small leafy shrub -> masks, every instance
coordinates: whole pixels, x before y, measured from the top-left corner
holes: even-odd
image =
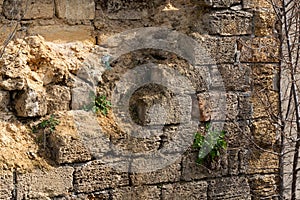
[[[33,132],[37,132],[40,129],[44,129],[49,128],[50,132],[54,132],[56,126],[59,125],[60,121],[55,118],[55,115],[51,115],[49,119],[46,119],[41,122],[37,125],[33,127]]]
[[[220,156],[222,150],[225,150],[227,147],[227,143],[225,140],[225,131],[218,131],[212,130],[210,124],[208,124],[205,129],[205,131],[206,135],[202,135],[200,132],[195,133],[195,137],[193,145],[194,148],[199,149],[198,157],[196,161],[199,164],[203,164],[204,161],[211,161],[213,162],[216,158]]]
[[[101,95],[99,96],[92,96],[93,102],[91,104],[87,105],[85,105],[83,109],[87,111],[93,111],[95,113],[99,112],[99,111],[104,115],[106,116],[107,115],[109,110],[111,107],[112,106],[110,101],[109,101],[105,95]]]
[[[39,133],[36,135],[36,139],[38,143],[43,143],[44,145],[44,149],[46,149],[46,145],[47,135],[49,135],[49,134],[54,132],[56,128],[56,126],[60,124],[60,122],[59,120],[55,118],[55,115],[51,115],[49,118],[44,120],[32,128],[33,133]],[[42,131],[42,132],[40,131],[41,129]],[[49,132],[50,130],[50,133]]]
[[[110,101],[108,100],[107,100],[106,96],[102,95],[95,98],[95,112],[96,112],[100,111],[103,115],[107,115],[108,113],[108,111],[111,107],[112,106]]]

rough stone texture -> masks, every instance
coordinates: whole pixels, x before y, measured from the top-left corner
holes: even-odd
[[[46,91],[47,93],[47,114],[52,113],[56,111],[66,111],[70,109],[71,95],[70,89],[68,87],[64,86],[56,85],[51,86],[47,87]]]
[[[225,36],[232,35],[250,35],[252,31],[252,25],[251,27],[252,18],[252,14],[247,12],[239,11],[214,11],[213,13],[207,14],[203,16],[204,24],[210,34],[217,34]]]
[[[250,89],[250,79],[251,69],[249,66],[240,64],[221,64],[223,65],[218,65],[218,69],[220,74],[221,74],[226,91],[249,91]]]
[[[204,102],[199,104],[200,114],[200,119],[202,115],[206,115],[207,120],[205,121],[211,120],[215,121],[219,120],[223,120],[227,119],[231,120],[236,119],[236,118],[238,114],[238,102],[237,95],[234,93],[226,93],[223,91],[213,91],[209,93],[201,93],[197,95],[199,100],[199,101]]]
[[[253,118],[268,117],[272,116],[271,115],[271,113],[278,113],[278,97],[279,93],[274,91],[259,90],[255,90],[252,92],[251,101],[251,102],[253,106]]]
[[[0,29],[0,45],[3,45],[6,40],[7,42],[7,38],[8,39],[10,34],[14,29],[17,25],[16,21],[15,23],[11,23],[7,22],[8,23],[2,23]],[[3,7],[0,7],[0,11],[2,8]]]
[[[239,111],[238,118],[244,120],[251,119],[253,115],[253,106],[251,102],[251,92],[241,92],[243,93],[239,93],[238,100],[239,101],[238,110]]]
[[[222,38],[211,36],[205,35],[201,35],[197,33],[192,34],[192,36],[200,43],[201,47],[205,49],[208,53],[210,53],[211,58],[217,63],[233,63],[237,60],[235,60],[236,50],[235,45],[236,47],[236,38],[232,37],[222,37]]]
[[[0,112],[0,148],[1,152],[0,157],[0,172],[8,170],[12,171],[16,170],[20,172],[28,171],[32,169],[36,166],[45,167],[45,168],[49,166],[44,159],[38,156],[39,148],[31,132],[28,128],[28,126],[26,126],[17,121],[17,117],[12,113],[9,112],[5,113]]]
[[[270,37],[263,37],[261,38],[256,38],[240,40],[238,42],[238,51],[240,51],[240,61],[243,62],[278,62],[279,52],[279,42],[276,38]]]
[[[51,0],[29,0],[31,1],[22,0],[17,2],[10,0],[6,1],[3,6],[4,14],[8,19],[21,19],[19,18],[26,19],[45,19],[52,18],[54,15],[54,2]]]
[[[221,0],[223,1],[215,0],[202,0],[204,1],[203,3],[206,5],[211,6],[217,8],[231,7],[232,5],[241,3],[241,0]],[[203,1],[199,1],[201,2]]]
[[[274,32],[276,19],[276,15],[274,13],[267,11],[255,11],[254,16],[254,32],[255,36],[272,36]]]
[[[256,149],[249,149],[246,153],[244,159],[244,163],[241,164],[245,166],[246,172],[246,173],[250,174],[261,173],[277,173],[279,169],[278,170],[279,160],[278,155],[274,154],[272,149],[266,149],[269,151],[263,151]]]
[[[241,148],[246,147],[248,146],[250,141],[247,139],[252,136],[251,135],[252,133],[248,124],[244,121],[239,121],[241,122],[228,122],[224,124],[223,130],[226,131],[226,140],[230,148]]]
[[[270,1],[266,0],[243,0],[243,8],[248,9],[259,9],[263,10],[267,9],[271,10],[272,8],[272,4],[271,6]]]
[[[251,177],[249,181],[250,186],[253,193],[253,200],[268,199],[277,199],[277,186],[276,188],[278,178],[274,175],[256,175],[252,177]]]
[[[235,148],[228,147],[227,149],[228,155],[228,174],[233,175],[237,175],[241,172],[243,172],[240,165],[242,158],[241,154],[242,150],[243,149]]]
[[[215,162],[211,164],[204,163],[203,165],[200,165],[196,163],[198,152],[192,151],[194,152],[188,152],[190,153],[185,156],[184,157],[182,163],[182,175],[181,179],[187,181],[197,180],[210,177],[216,177],[229,174],[228,173],[228,165],[227,157],[226,153],[225,156],[223,153],[222,157]]]
[[[6,111],[8,111],[8,105],[10,101],[10,95],[8,91],[1,91],[0,89],[0,110],[1,112]]]
[[[11,91],[16,90],[22,90],[25,86],[25,80],[22,78],[14,78],[12,79],[10,78],[0,82],[0,88],[4,89],[5,90]]]
[[[79,135],[79,140],[81,143],[81,147],[83,147],[84,151],[89,151],[93,158],[102,159],[103,156],[109,153],[111,144],[109,136],[104,133],[103,130],[104,128],[100,126],[94,113],[90,112],[80,111],[81,110],[77,111],[72,111],[69,113],[73,118],[73,123],[75,123],[75,127],[78,137]],[[80,158],[80,154],[78,154],[78,158]]]
[[[260,145],[261,146],[270,146],[274,145],[277,139],[276,130],[276,128],[274,124],[267,120],[257,120],[252,123],[252,131],[254,138],[255,143]]]
[[[251,84],[253,88],[261,91],[263,90],[266,91],[277,91],[279,90],[278,81],[279,76],[278,74],[279,68],[277,64],[255,64],[251,66],[252,71],[251,76]]]
[[[17,199],[45,199],[48,197],[58,196],[61,195],[65,195],[73,189],[72,180],[73,182],[73,173],[74,169],[71,167],[58,167],[60,168],[51,169],[50,171],[36,170],[30,173],[22,174],[18,174],[17,181],[18,179],[17,186],[18,190],[17,191]]]
[[[174,182],[179,181],[180,177],[180,173],[181,167],[179,162],[180,160],[168,166],[165,166],[165,168],[157,170],[152,172],[143,173],[134,173],[131,175],[130,175],[132,183],[132,184],[137,185],[150,184],[168,182]]]
[[[58,18],[68,19],[75,20],[79,20],[94,19],[95,15],[95,1],[93,0],[55,0],[55,4],[56,14]]]
[[[52,155],[55,161],[59,164],[79,162],[89,161],[92,157],[90,152],[88,148],[82,140],[76,128],[74,116],[70,113],[66,114],[61,114],[58,119],[60,123],[55,127],[55,131],[50,135],[48,145],[51,150]]]
[[[11,195],[13,194],[14,186],[13,177],[13,173],[9,171],[2,171],[0,175],[0,199],[7,200],[11,199]]]
[[[200,182],[178,183],[164,185],[162,188],[162,199],[165,200],[176,200],[189,199],[194,200],[203,199],[207,199],[207,182],[202,181]]]
[[[4,0],[0,0],[0,13],[2,13],[2,8]]]
[[[231,178],[214,179],[216,180],[209,181],[208,192],[208,196],[210,199],[219,200],[217,199],[224,200],[222,199],[241,200],[252,200],[251,196],[249,184],[246,178],[242,177],[229,177]]]
[[[88,194],[80,193],[82,194],[76,194],[60,197],[55,197],[51,199],[55,200],[109,200],[111,195],[110,196],[111,191],[107,190],[103,190],[105,191],[101,191]]]
[[[147,1],[143,0],[130,3],[126,1],[118,0],[111,0],[113,1],[108,1],[107,6],[108,18],[113,20],[120,19],[125,20],[123,19],[130,20],[134,20],[143,19],[141,18],[147,16],[149,7]]]
[[[112,191],[113,195],[112,194],[112,199],[121,200],[131,200],[150,199],[160,199],[160,196],[161,192],[159,187],[157,186],[140,186],[138,187],[124,187],[116,189]]]
[[[40,37],[28,37],[11,42],[7,47],[0,65],[0,109],[15,105],[7,100],[18,99],[32,90],[41,91],[47,100],[47,112],[61,117],[61,123],[54,132],[47,137],[47,146],[53,155],[52,159],[63,166],[67,163],[76,167],[72,190],[71,170],[67,172],[68,182],[62,186],[58,185],[46,175],[56,180],[59,173],[54,175],[42,173],[40,178],[60,187],[60,191],[45,191],[48,184],[43,182],[37,187],[35,175],[30,176],[17,197],[27,199],[114,199],[232,199],[249,199],[250,192],[253,199],[272,199],[277,191],[271,186],[277,186],[274,174],[278,173],[278,156],[253,148],[253,142],[272,152],[275,147],[276,138],[268,111],[277,113],[278,88],[277,79],[278,46],[279,42],[276,38],[275,20],[268,0],[197,0],[170,0],[174,9],[169,9],[164,0],[147,1],[117,0],[66,0],[29,0],[28,7],[32,12],[27,12],[17,28],[17,39],[23,35],[42,34],[48,41],[63,42],[85,41],[98,42],[99,46],[88,46],[84,43],[57,44],[45,41]],[[146,95],[137,97],[145,106],[137,106],[144,126],[148,119],[153,117],[153,123],[162,125],[160,131],[140,131],[142,138],[137,138],[124,131],[115,120],[113,111],[106,116],[96,115],[80,110],[84,105],[93,101],[88,100],[91,91],[98,94],[106,94],[111,101],[111,92],[125,72],[147,62],[170,67],[188,78],[195,89],[187,93],[192,97],[185,100],[186,112],[178,112],[178,106],[171,107],[173,120],[163,121],[161,110],[153,106],[158,99]],[[0,169],[32,169],[34,164],[41,168],[43,150],[30,130],[19,122],[14,113],[0,113],[0,119],[8,122],[0,122],[0,144],[1,150]],[[191,118],[185,118],[184,123],[180,123],[177,117],[184,113],[190,113],[190,109],[199,110],[193,114],[193,122],[204,122],[226,116],[226,124],[217,123],[217,128],[226,131],[226,140],[229,146],[214,163],[205,162],[202,166],[195,163],[198,151],[188,149],[193,141],[193,133],[197,131],[197,124],[189,122]],[[18,18],[24,13],[25,1],[0,0],[0,6],[4,1],[1,24],[0,42],[4,41],[15,26],[9,19]],[[132,31],[104,44],[103,39],[123,31],[147,27],[167,27],[197,40],[200,60],[198,67],[192,65],[194,57],[194,43],[169,31],[156,29],[155,34],[148,34],[156,28],[149,29],[144,33]],[[177,77],[170,78],[154,72],[149,80],[165,79],[172,85],[177,86],[184,92],[191,87]],[[110,64],[110,70],[104,67],[102,56],[110,52],[127,53]],[[217,101],[202,104],[197,100],[196,95],[205,100],[212,91],[216,93]],[[69,110],[69,105],[76,111],[67,111],[68,115],[64,115],[57,110]],[[32,125],[36,118],[26,118],[25,121]],[[224,108],[217,102],[225,96]],[[145,48],[158,48],[154,54]],[[129,85],[137,77],[128,78]],[[211,55],[204,55],[202,49],[207,50]],[[24,183],[25,175],[20,175],[20,180]],[[133,53],[132,50],[140,47],[144,48]],[[251,192],[245,177],[249,178]],[[14,198],[10,192],[3,195]],[[164,51],[160,50],[164,45],[168,47]],[[174,163],[171,158],[175,158],[180,160]],[[190,103],[191,98],[194,102],[191,109]],[[182,133],[176,134],[180,126]],[[155,161],[157,155],[162,156]],[[19,103],[20,110],[23,103]]]
[[[71,109],[74,110],[81,110],[85,107],[89,105],[94,104],[95,89],[91,83],[87,82],[82,80],[77,77],[75,77],[74,80],[74,86],[71,90],[72,97],[71,102]]]
[[[128,170],[128,165],[127,161],[122,160],[118,160],[108,159],[109,160],[104,160],[92,161],[88,163],[82,165],[75,168],[74,179],[74,188],[76,192],[91,192],[105,189],[106,188],[112,188],[118,186],[124,186],[129,185],[129,180],[127,172]],[[123,171],[118,170],[118,167],[114,168],[117,164],[117,166],[122,166],[126,169],[127,168],[126,172],[121,172]]]
[[[30,35],[36,35],[38,34],[42,36],[48,41],[61,42],[61,43],[66,42],[80,41],[84,41],[95,42],[95,39],[92,37],[93,27],[85,25],[70,26],[66,25],[49,25],[47,26],[39,26],[29,27],[28,31]]]
[[[37,90],[33,89],[29,89],[25,91],[21,92],[15,97],[14,104],[17,116],[24,117],[31,117],[42,116],[46,115],[47,111],[47,102],[45,90],[41,88]]]

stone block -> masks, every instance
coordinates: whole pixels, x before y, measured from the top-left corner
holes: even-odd
[[[120,0],[112,0],[107,2],[107,15],[109,19],[118,20],[139,20],[148,15],[148,12],[149,6],[148,2],[144,0],[131,2]]]
[[[204,24],[206,29],[208,30],[209,34],[216,34],[224,36],[239,35],[250,35],[252,32],[252,14],[248,12],[240,11],[214,11],[212,12],[204,15],[203,18]]]
[[[47,96],[47,114],[52,113],[56,111],[63,111],[70,110],[71,94],[70,90],[68,87],[57,85],[51,85],[46,88]]]
[[[54,15],[54,2],[51,0],[29,0],[31,1],[22,0],[17,2],[11,1],[13,0],[8,0],[3,4],[3,8],[4,14],[8,19],[20,19],[20,18],[28,20],[29,19],[48,19],[53,17]],[[21,16],[24,15],[23,17]]]
[[[228,120],[235,120],[237,118],[238,114],[238,98],[237,94],[232,92],[228,92],[226,95],[226,116]]]
[[[171,184],[163,185],[162,190],[162,199],[165,200],[178,200],[187,199],[196,200],[203,199],[207,199],[207,182],[201,181],[197,182],[181,183],[175,183]]]
[[[249,91],[250,89],[250,80],[251,68],[247,65],[246,65],[221,64],[222,65],[218,65],[218,69],[223,79],[223,84],[226,89],[226,91]]]
[[[236,42],[236,38],[232,37],[218,37],[205,35],[201,35],[196,33],[193,36],[204,50],[209,53],[212,60],[217,63],[234,63],[235,61],[236,49],[235,50]],[[212,63],[210,64],[214,64],[216,63]]]
[[[11,32],[12,34],[16,26],[19,27],[17,20],[16,22],[10,22],[12,23],[6,22],[8,23],[2,23],[0,29],[0,45],[3,45],[6,40],[9,39]],[[1,6],[0,9],[1,11]]]
[[[0,82],[0,87],[1,89],[11,91],[16,90],[20,90],[24,89],[24,88],[26,84],[26,80],[23,78],[10,78],[5,80],[4,80]]]
[[[223,129],[226,133],[226,140],[228,144],[228,147],[233,148],[241,148],[246,147],[249,145],[250,141],[249,142],[249,137],[251,137],[251,132],[250,128],[246,123],[245,121],[242,121],[238,122],[229,122],[225,123]]]
[[[243,163],[240,164],[245,167],[247,175],[248,174],[268,173],[278,173],[279,167],[278,169],[279,163],[279,159],[278,155],[271,153],[274,150],[270,149],[266,149],[269,151],[263,151],[259,149],[255,149],[246,150],[244,158]]]
[[[49,25],[45,26],[33,26],[29,27],[28,31],[29,35],[35,35],[39,34],[45,38],[45,40],[60,43],[68,42],[85,41],[95,43],[95,39],[93,36],[93,28],[92,26],[84,25],[71,26],[65,25]]]
[[[55,131],[50,134],[49,139],[47,146],[51,149],[51,154],[55,161],[59,164],[69,163],[82,162],[86,161],[91,160],[92,156],[90,151],[80,136],[76,127],[76,118],[70,113],[65,114],[60,114],[58,118],[60,123],[55,127]]]
[[[252,197],[253,200],[268,199],[278,199],[276,198],[278,195],[278,191],[276,186],[278,183],[278,177],[275,176],[277,175],[255,175],[249,179],[250,187],[251,187]]]
[[[277,133],[275,125],[269,120],[265,120],[261,119],[262,120],[255,120],[252,124],[252,128],[253,138],[256,144],[260,145],[261,146],[274,146],[277,140]]]
[[[116,187],[125,186],[129,185],[128,171],[129,163],[125,160],[115,159],[111,159],[107,158],[109,159],[104,159],[100,160],[92,161],[81,166],[75,167],[74,180],[74,186],[75,192],[82,192],[86,193],[91,192],[102,190],[106,188],[111,188]],[[120,171],[117,166],[122,166],[127,169]],[[121,172],[126,171],[127,172]]]
[[[230,177],[226,178],[222,178],[209,181],[208,188],[208,195],[209,199],[220,200],[226,199],[237,200],[251,200],[251,196],[249,184],[247,179],[243,177]]]
[[[238,106],[238,119],[247,120],[252,118],[253,114],[253,106],[251,100],[251,92],[241,92],[243,93],[239,93],[238,98],[239,105]]]
[[[8,91],[1,91],[0,89],[0,111],[8,111],[8,107],[10,100],[10,95]]]
[[[48,170],[50,171],[44,170],[35,170],[29,173],[16,175],[18,180],[17,185],[18,190],[17,191],[17,200],[26,199],[46,199],[50,197],[67,195],[73,188],[73,173],[74,169],[71,167],[61,167],[57,168]]]
[[[93,0],[55,0],[55,4],[56,14],[58,18],[76,20],[90,20],[94,19],[95,15],[95,1]]]
[[[269,10],[273,10],[273,8],[270,2],[271,1],[265,0],[243,0],[243,8],[246,9],[255,9],[255,10],[259,9],[264,10],[268,9]]]
[[[24,117],[33,117],[42,116],[46,115],[47,111],[47,103],[46,94],[43,88],[36,89],[34,88],[29,88],[29,89],[19,92],[16,96],[14,100],[14,105],[16,112],[17,116]]]
[[[242,3],[241,2],[241,0],[221,0],[223,1],[215,0],[201,0],[203,1],[199,1],[201,2],[205,5],[210,6],[216,8],[228,8],[232,6],[233,5]]]
[[[82,110],[86,107],[90,105],[94,105],[95,104],[94,99],[96,91],[92,84],[89,82],[87,82],[77,77],[74,77],[74,88],[71,89],[72,98],[71,99],[71,109],[74,110]]]
[[[255,36],[272,36],[274,32],[276,20],[276,16],[275,13],[268,11],[255,11],[254,14],[254,32]]]
[[[112,20],[130,20],[140,20],[148,15],[148,10],[144,9],[146,10],[139,11],[135,10],[121,10],[116,13],[110,13],[108,14],[108,18]]]
[[[12,195],[15,193],[13,192],[14,188],[13,173],[9,171],[1,171],[0,176],[0,199],[7,200],[9,200],[13,198]]]
[[[252,117],[255,118],[266,117],[270,117],[272,114],[277,113],[279,112],[278,107],[278,92],[271,91],[265,90],[255,90],[252,92],[251,101],[251,102],[253,106],[253,113]]]
[[[251,82],[252,88],[254,88],[258,90],[268,90],[273,91],[271,90],[278,91],[279,89],[279,79],[278,75],[279,71],[279,66],[275,64],[253,64],[255,65],[251,65]]]
[[[131,200],[150,199],[160,199],[160,196],[161,192],[159,187],[157,186],[140,186],[136,187],[124,187],[112,190],[112,199],[119,200]]]
[[[53,200],[109,200],[111,199],[110,196],[111,191],[107,190],[105,190],[103,191],[95,192],[87,194],[81,193],[82,194],[77,194],[69,195],[61,197],[54,197]]]
[[[208,121],[210,120],[215,121],[228,119],[231,120],[236,119],[236,118],[238,114],[238,99],[236,94],[234,93],[226,93],[222,91],[214,91],[210,92],[206,92],[198,94],[200,115],[200,121],[205,118],[206,120],[203,121]]]
[[[259,38],[257,37],[255,38],[239,40],[238,41],[237,49],[240,53],[240,61],[243,62],[278,62],[279,60],[279,41],[277,38],[269,37],[263,37]]]
[[[151,136],[153,137],[147,138],[140,138],[139,135],[134,135],[137,137],[126,135],[122,135],[120,134],[115,137],[114,135],[112,138],[112,144],[113,144],[112,148],[113,152],[117,153],[134,154],[149,154],[154,153],[159,149],[161,142],[161,138],[157,136]],[[154,135],[158,134],[159,133],[157,132],[161,130],[158,130],[154,132]],[[136,133],[132,132],[128,134],[134,134]]]
[[[204,163],[200,165],[196,163],[196,162],[198,155],[198,151],[189,152],[189,153],[183,157],[182,166],[182,174],[181,179],[185,181],[199,180],[200,179],[215,177],[223,176],[228,174],[228,166],[227,155],[221,155],[221,158],[219,158],[213,163]]]
[[[0,0],[0,13],[2,13],[2,8],[4,0]]]
[[[103,156],[108,154],[111,149],[110,148],[111,144],[110,140],[110,136],[106,134],[103,130],[104,128],[100,126],[98,121],[94,113],[90,112],[82,111],[78,110],[80,111],[71,111],[70,113],[72,116],[75,124],[76,124],[75,128],[78,135],[83,146],[91,153],[93,158],[101,159]]]
[[[238,148],[233,148],[229,147],[227,148],[228,156],[228,174],[233,175],[237,175],[241,172],[240,167],[240,162],[241,164],[240,159],[241,159],[240,154],[240,149]]]
[[[130,175],[132,182],[133,185],[153,184],[155,183],[174,182],[179,181],[181,172],[180,160],[179,158],[176,162],[164,167],[164,168],[156,170],[151,172],[146,172],[148,171],[138,173],[133,173]],[[135,165],[139,165],[142,161],[137,160],[137,162],[133,162],[132,171],[134,172],[136,167]],[[149,165],[145,167],[149,168]]]
[[[147,87],[140,90],[135,91],[135,92],[130,99],[130,106],[132,109],[131,115],[135,122],[143,126],[156,126],[168,124],[174,124],[185,123],[189,122],[191,117],[190,113],[191,109],[191,96],[189,95],[172,94],[173,91],[169,91],[165,88],[163,88],[155,84],[152,84]]]

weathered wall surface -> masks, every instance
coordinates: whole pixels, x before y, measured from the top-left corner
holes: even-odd
[[[279,48],[275,26],[275,17],[267,0],[188,1],[173,0],[172,5],[178,9],[164,11],[166,4],[161,0],[148,1],[110,0],[103,1],[93,0],[37,0],[21,1],[1,0],[1,26],[0,39],[1,45],[16,26],[16,37],[22,38],[7,46],[1,61],[0,94],[0,149],[0,199],[188,199],[278,199],[278,171],[277,142],[276,127],[272,124],[271,114],[277,112],[278,90],[276,83]],[[107,70],[101,59],[106,54],[108,46],[113,46],[118,43],[103,45],[108,37],[121,32],[144,27],[165,27],[187,35],[206,48],[216,62],[210,73],[218,71],[223,79],[225,91],[222,95],[226,100],[226,116],[224,129],[227,133],[228,148],[213,166],[201,166],[196,164],[197,152],[190,147],[184,154],[177,154],[176,161],[158,171],[143,173],[136,173],[133,168],[143,165],[144,159],[139,163],[132,163],[125,159],[111,159],[108,155],[114,155],[118,153],[113,147],[124,148],[136,153],[157,151],[172,139],[172,135],[178,128],[177,108],[173,104],[175,110],[164,125],[163,137],[154,137],[149,139],[131,138],[123,132],[112,119],[113,113],[95,118],[79,110],[88,97],[86,91],[94,90],[111,98],[111,90],[123,74],[137,64],[143,64],[149,61],[159,64],[167,64],[189,78],[196,88],[195,93],[200,100],[206,95],[207,87],[201,80],[205,78],[184,59],[170,52],[143,50],[127,53],[111,63],[112,70]],[[138,93],[136,98],[148,106],[149,102],[159,100],[168,105],[170,96],[167,92],[159,96],[152,95],[156,90],[152,88]],[[53,132],[48,130],[32,133],[32,127],[47,118],[54,113],[60,123]],[[214,102],[210,102],[210,107],[199,112],[207,112],[209,116],[217,116]],[[79,135],[103,132],[106,137],[99,138],[98,135]],[[121,171],[109,166],[122,165],[127,171]],[[187,102],[195,111],[199,103],[195,100],[193,104]],[[98,161],[87,144],[97,150]],[[147,123],[145,114],[143,119],[139,119],[138,123]],[[84,123],[78,125],[79,118]],[[27,37],[33,35],[42,35],[37,37]],[[85,137],[93,140],[84,141]],[[173,82],[180,85],[179,80]],[[193,131],[188,128],[186,132]]]

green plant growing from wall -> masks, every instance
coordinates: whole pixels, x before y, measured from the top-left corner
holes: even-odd
[[[50,132],[54,132],[55,131],[55,127],[60,124],[60,121],[55,118],[55,115],[51,115],[49,119],[46,119],[41,122],[35,126],[33,128],[33,132],[37,132],[39,128],[40,129],[44,129],[49,128]]]
[[[42,142],[43,140],[44,146],[44,150],[46,147],[46,136],[48,132],[45,130],[49,130],[51,134],[52,133],[55,131],[56,127],[56,126],[60,124],[60,122],[56,117],[55,115],[51,115],[49,118],[44,120],[32,128],[33,133],[37,133],[40,131],[38,130],[43,130],[42,134],[40,135],[38,135],[37,140],[38,142]]]
[[[210,124],[207,124],[205,130],[205,135],[203,135],[199,132],[195,133],[195,137],[193,145],[193,148],[195,148],[199,150],[198,156],[196,162],[199,164],[203,164],[204,161],[208,161],[208,160],[212,162],[218,157],[220,157],[221,153],[221,151],[226,149],[227,147],[227,143],[225,139],[225,132],[224,130],[220,131],[212,130]]]
[[[112,106],[110,101],[108,100],[107,100],[106,96],[102,95],[101,96],[97,96],[95,99],[95,112],[96,112],[100,111],[103,115],[107,115],[109,110],[111,107]]]
[[[93,111],[95,113],[99,112],[99,111],[104,115],[106,116],[107,115],[109,110],[111,107],[112,106],[110,101],[109,101],[105,95],[95,96],[93,93],[89,95],[92,100],[93,101],[89,104],[84,106],[83,109],[86,111]]]

